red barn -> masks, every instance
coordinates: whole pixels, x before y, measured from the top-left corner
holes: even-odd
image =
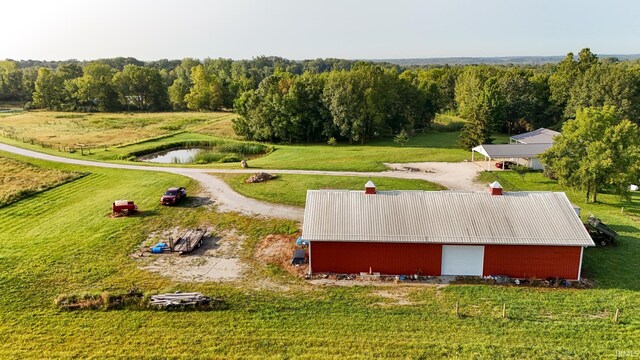
[[[505,275],[515,278],[542,278],[555,277],[573,280],[580,278],[583,249],[594,244],[565,194],[561,192],[504,192],[498,183],[493,183],[488,191],[376,191],[373,183],[367,183],[366,191],[326,190],[308,190],[306,202],[302,238],[309,241],[309,272],[314,273],[344,273],[355,274],[372,271],[383,274],[396,275],[402,274],[479,276]]]

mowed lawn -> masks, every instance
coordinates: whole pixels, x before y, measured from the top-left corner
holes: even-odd
[[[3,340],[0,358],[182,358],[186,359],[235,358],[405,358],[418,359],[445,358],[599,358],[636,353],[640,338],[640,283],[635,254],[640,247],[635,229],[638,225],[636,216],[613,208],[598,214],[611,223],[621,218],[617,228],[625,236],[617,248],[591,249],[585,253],[585,271],[602,287],[588,290],[528,288],[474,285],[428,286],[331,286],[313,285],[250,259],[256,242],[268,234],[292,234],[298,229],[293,222],[268,220],[218,212],[201,207],[159,207],[158,197],[167,186],[186,186],[192,195],[198,191],[195,183],[176,175],[146,172],[86,168],[29,161],[39,166],[68,171],[90,171],[89,175],[0,209],[0,335]],[[140,269],[129,255],[150,231],[179,225],[189,226],[208,224],[220,230],[233,229],[248,237],[244,252],[252,273],[237,283],[179,283]],[[198,291],[227,300],[228,310],[207,312],[167,312],[144,310],[82,311],[70,312],[55,309],[53,299],[61,293],[123,292],[135,286],[145,292]],[[108,217],[110,202],[120,198],[135,199],[144,213],[136,217],[113,219]],[[619,324],[611,320],[616,307],[621,310]],[[507,304],[507,319],[501,317],[503,304]],[[461,317],[455,315],[455,304],[460,303]]]
[[[431,161],[458,162],[471,158],[471,153],[458,148],[456,144],[459,132],[428,132],[424,134],[418,134],[403,146],[396,144],[390,139],[374,141],[366,145],[356,145],[340,144],[335,146],[323,145],[277,145],[274,152],[267,156],[251,161],[250,166],[259,168],[292,169],[334,170],[339,171],[381,171],[388,170],[384,163],[418,162]]]
[[[245,180],[252,175],[244,174],[214,174],[214,176],[220,177],[235,191],[248,197],[269,202],[289,205],[304,206],[305,204],[307,190],[333,189],[348,190],[363,190],[366,182],[371,179],[379,190],[441,190],[445,187],[423,180],[376,177],[370,178],[364,177],[342,176],[277,174],[277,178],[261,183],[246,183]]]

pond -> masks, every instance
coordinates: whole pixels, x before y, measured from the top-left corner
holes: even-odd
[[[174,149],[141,156],[137,160],[146,162],[172,164],[170,163],[179,164],[185,164],[194,162],[194,157],[203,149],[197,148],[188,148],[184,149]]]

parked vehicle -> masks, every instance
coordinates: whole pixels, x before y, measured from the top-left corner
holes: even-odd
[[[518,164],[512,161],[504,161],[502,162],[496,162],[495,166],[499,169],[503,169],[503,163],[504,165],[504,169],[510,169],[516,166]]]
[[[169,188],[161,198],[161,205],[174,205],[183,199],[186,198],[187,194],[185,187],[172,187],[174,188]]]
[[[592,214],[588,218],[587,223],[585,226],[596,245],[603,246],[613,243],[618,236],[617,232],[616,232],[605,224],[599,219]]]

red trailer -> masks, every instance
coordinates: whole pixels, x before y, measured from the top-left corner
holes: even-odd
[[[113,202],[112,207],[112,213],[115,215],[126,215],[134,213],[138,211],[138,207],[134,203],[134,201],[128,200],[117,200]]]

